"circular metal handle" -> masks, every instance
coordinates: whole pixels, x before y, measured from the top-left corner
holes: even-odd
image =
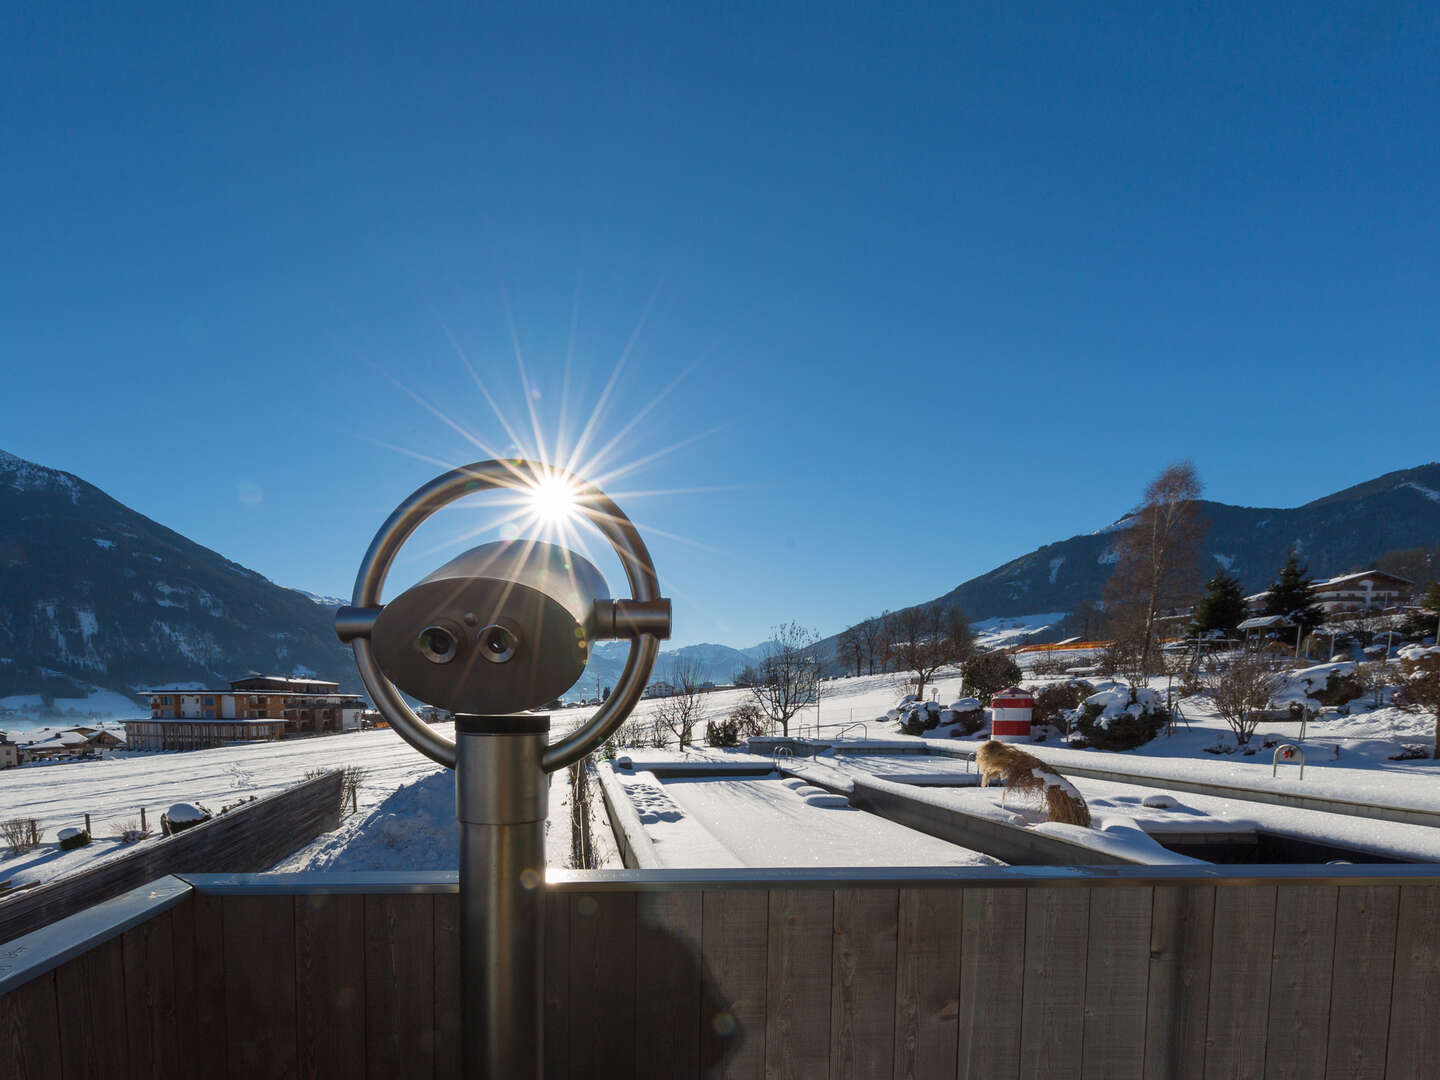
[[[491,460],[460,467],[423,485],[402,502],[380,528],[362,560],[351,600],[354,609],[378,609],[384,581],[401,546],[425,520],[443,507],[467,495],[490,489],[531,490],[536,476],[554,477],[573,485],[575,511],[592,523],[608,540],[621,562],[634,600],[643,603],[662,601],[653,561],[635,526],[613,501],[593,485],[555,469],[518,460]],[[620,725],[638,703],[658,655],[660,637],[649,629],[636,629],[629,634],[630,646],[624,667],[611,694],[588,722],[545,750],[541,764],[548,773],[582,758],[601,743]],[[375,662],[367,632],[347,633],[337,621],[337,627],[352,646],[361,679],[382,715],[407,743],[436,762],[453,769],[456,762],[456,743],[439,735],[419,718]],[[616,618],[617,630],[624,621]]]

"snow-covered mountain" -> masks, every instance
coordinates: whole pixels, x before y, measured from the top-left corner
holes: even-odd
[[[771,643],[767,642],[742,649],[717,644],[705,643],[660,651],[652,679],[669,681],[677,659],[696,664],[700,680],[728,684],[742,668],[756,664],[765,654]],[[565,694],[566,699],[595,697],[606,686],[613,686],[622,669],[629,645],[622,641],[598,642],[592,650],[589,665],[580,683],[569,693]]]
[[[1206,578],[1222,566],[1238,576],[1248,591],[1260,591],[1271,582],[1293,546],[1298,549],[1312,577],[1322,578],[1372,566],[1381,555],[1402,549],[1432,547],[1440,543],[1440,464],[1433,463],[1386,474],[1292,509],[1244,507],[1202,500],[1199,509],[1209,524],[1201,570]],[[1127,514],[1102,529],[1045,545],[968,581],[927,603],[958,605],[974,623],[1007,621],[1031,625],[1038,640],[1053,640],[1081,629],[1060,623],[1057,616],[1099,601],[1115,565],[1117,536],[1130,522]],[[833,651],[834,637],[821,644]]]
[[[0,452],[0,700],[17,699],[33,712],[31,699],[66,702],[92,697],[97,689],[123,694],[140,704],[139,689],[160,684],[199,683],[215,685],[253,672],[312,673],[360,689],[351,654],[335,639],[327,604],[280,586],[124,506],[80,478]]]

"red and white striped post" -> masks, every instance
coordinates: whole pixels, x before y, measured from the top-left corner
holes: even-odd
[[[1034,701],[1032,693],[1017,687],[1010,687],[996,693],[991,699],[992,721],[991,738],[1011,742],[1029,741]]]

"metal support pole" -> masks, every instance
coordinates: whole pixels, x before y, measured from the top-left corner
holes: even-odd
[[[460,904],[462,1075],[494,1080],[543,1077],[543,1046],[545,821],[548,809],[548,777],[541,765],[549,728],[549,716],[479,716],[463,714],[456,716],[456,794],[460,841]]]

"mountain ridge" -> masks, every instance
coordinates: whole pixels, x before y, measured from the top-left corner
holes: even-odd
[[[1222,566],[1238,576],[1248,593],[1267,587],[1294,546],[1313,577],[1323,578],[1366,567],[1388,552],[1440,542],[1440,462],[1392,471],[1291,508],[1241,506],[1200,499],[1199,505],[1210,526],[1203,545],[1201,572],[1207,578]],[[1133,509],[1103,528],[1046,544],[964,582],[937,597],[905,608],[936,603],[959,606],[972,621],[1017,617],[1043,612],[1075,612],[1083,603],[1098,603],[1115,562],[1115,541]],[[832,650],[838,634],[823,640],[822,647]]]

